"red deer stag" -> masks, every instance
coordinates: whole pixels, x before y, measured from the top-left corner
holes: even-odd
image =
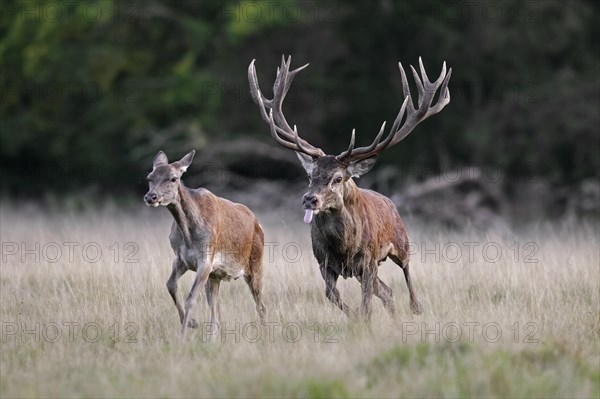
[[[228,281],[243,276],[253,296],[260,319],[264,321],[265,309],[261,296],[263,242],[264,238],[263,231],[255,216],[246,206],[232,202],[214,195],[206,189],[190,189],[184,186],[180,179],[193,160],[194,150],[178,161],[170,164],[165,153],[161,151],[154,158],[152,171],[148,176],[149,190],[144,199],[148,206],[157,207],[161,205],[167,207],[174,219],[170,235],[171,246],[176,256],[172,266],[172,273],[166,284],[169,292],[177,308],[182,326],[182,336],[185,337],[186,327],[197,328],[198,324],[190,315],[201,289],[206,285],[206,293],[211,312],[211,334],[214,339],[220,319],[220,309],[218,297],[219,285],[222,280]],[[188,269],[197,272],[189,294],[185,302],[185,313],[177,296],[177,281]]]
[[[295,151],[309,177],[309,190],[303,197],[305,212],[304,223],[311,223],[311,237],[313,250],[326,286],[325,291],[326,297],[349,316],[351,312],[341,298],[336,283],[340,275],[346,278],[354,276],[360,281],[362,293],[361,312],[365,319],[370,320],[372,294],[378,296],[391,314],[395,312],[391,289],[377,275],[378,266],[388,257],[402,268],[409,293],[411,311],[418,315],[423,311],[411,283],[409,271],[408,236],[403,222],[391,200],[376,192],[357,187],[353,180],[369,171],[374,164],[380,152],[404,139],[420,122],[442,110],[450,101],[448,85],[451,74],[444,63],[439,78],[433,83],[429,81],[422,62],[419,57],[421,75],[411,66],[419,96],[417,110],[413,104],[404,68],[399,64],[404,95],[404,101],[388,135],[382,139],[385,129],[385,121],[372,144],[365,147],[355,148],[355,131],[353,130],[348,149],[337,156],[327,155],[321,150],[299,137],[296,127],[291,128],[282,112],[282,103],[296,74],[309,65],[290,71],[291,57],[287,61],[283,57],[273,87],[273,99],[266,99],[259,88],[254,59],[249,66],[248,75],[252,97],[259,106],[262,118],[268,123],[273,139],[282,146]],[[438,88],[440,93],[435,105],[431,105]]]

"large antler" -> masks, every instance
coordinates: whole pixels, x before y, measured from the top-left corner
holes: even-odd
[[[313,146],[299,137],[296,126],[292,130],[282,111],[282,103],[289,89],[294,76],[310,64],[307,64],[294,70],[290,71],[291,56],[286,60],[282,55],[282,61],[281,65],[277,70],[276,78],[273,87],[273,99],[270,100],[263,96],[259,86],[255,66],[255,60],[252,61],[248,69],[248,77],[252,96],[254,100],[259,106],[262,118],[269,124],[273,138],[281,145],[286,148],[306,154],[314,158],[320,157],[325,155],[321,149]]]
[[[353,129],[349,148],[335,158],[345,164],[367,158],[379,153],[387,147],[394,145],[402,140],[421,122],[430,116],[440,112],[450,101],[450,94],[447,86],[452,72],[451,67],[446,74],[446,63],[444,62],[440,76],[434,83],[430,82],[424,68],[421,57],[419,57],[421,79],[411,64],[411,68],[418,91],[418,109],[414,107],[406,75],[401,63],[399,65],[402,81],[403,92],[405,99],[387,137],[381,141],[385,128],[386,122],[383,123],[373,143],[366,147],[354,148],[355,138],[355,133]],[[435,105],[430,106],[438,89],[440,94]]]

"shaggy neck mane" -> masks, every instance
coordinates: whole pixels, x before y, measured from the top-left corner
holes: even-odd
[[[344,202],[344,206],[349,209],[354,207],[358,203],[359,190],[360,190],[356,184],[351,178],[345,183],[344,190],[344,196],[343,194]]]

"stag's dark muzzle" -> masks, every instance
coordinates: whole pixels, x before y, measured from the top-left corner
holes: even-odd
[[[304,223],[309,224],[312,220],[313,214],[318,213],[318,198],[315,194],[307,193],[303,197],[303,206],[305,210]]]
[[[317,208],[318,200],[317,196],[313,194],[307,193],[303,196],[303,207],[306,209],[314,210]]]

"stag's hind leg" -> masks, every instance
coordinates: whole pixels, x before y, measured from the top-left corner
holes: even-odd
[[[410,307],[411,311],[415,314],[422,314],[422,307],[416,296],[416,294],[412,285],[411,278],[409,272],[409,262],[402,262],[396,255],[389,255],[393,262],[397,264],[402,268],[405,278],[407,286],[409,293],[410,303]]]
[[[395,315],[395,305],[393,301],[392,291],[390,287],[385,284],[379,277],[375,284],[375,290],[374,292],[376,296],[380,298],[385,308],[392,316]]]

